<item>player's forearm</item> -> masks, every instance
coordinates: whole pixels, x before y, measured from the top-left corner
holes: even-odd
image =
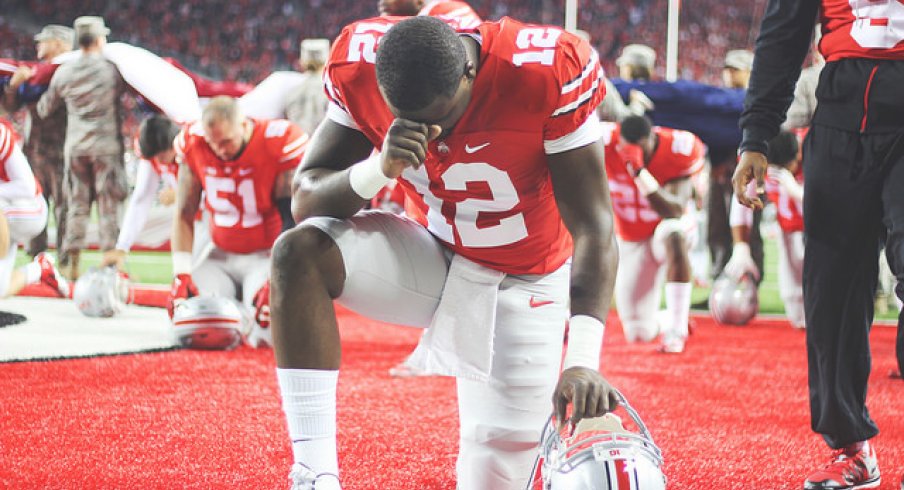
[[[570,293],[571,315],[586,315],[605,321],[609,310],[613,294],[618,261],[618,252],[610,219],[607,224],[597,229],[584,232],[573,233],[574,248],[570,282]]]
[[[171,250],[174,252],[186,252],[191,253],[193,245],[194,233],[194,212],[191,219],[186,219],[184,213],[178,212],[175,219],[171,241]]]
[[[731,227],[731,232],[733,243],[745,243],[749,242],[750,227],[746,225],[736,225]]]
[[[756,43],[756,55],[745,101],[745,109],[740,119],[740,125],[743,131],[743,139],[740,147],[741,151],[757,151],[765,154],[767,141],[776,135],[792,100],[794,88],[801,71],[801,66],[809,48],[819,4],[818,0],[769,0]]]
[[[15,112],[19,107],[17,95],[17,90],[7,86],[4,93],[2,98],[0,98],[0,104],[6,112],[11,113]]]
[[[363,208],[368,201],[357,194],[350,185],[348,169],[339,171],[321,168],[303,170],[297,174],[293,186],[292,213],[296,222],[300,222],[308,217],[325,216],[340,218],[347,218],[352,216]]]
[[[685,200],[671,194],[660,189],[660,190],[652,194],[646,196],[647,199],[654,211],[664,219],[676,219],[681,217],[685,211]]]

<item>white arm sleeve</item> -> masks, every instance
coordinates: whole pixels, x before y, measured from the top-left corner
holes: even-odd
[[[34,197],[37,193],[37,189],[35,179],[28,162],[21,149],[17,146],[13,146],[9,156],[4,165],[9,182],[0,182],[0,198],[10,199],[27,198]]]
[[[344,109],[334,102],[330,101],[327,107],[326,116],[329,119],[343,126],[360,131],[359,127],[349,113]]]
[[[563,152],[588,145],[598,140],[602,137],[602,126],[596,111],[592,111],[582,125],[574,131],[560,138],[553,140],[544,140],[544,145],[546,154],[554,154]]]
[[[138,164],[135,189],[132,194],[126,211],[123,220],[119,236],[115,248],[124,251],[129,251],[134,242],[146,223],[149,210],[153,204],[160,181],[160,177],[153,169],[151,163],[143,159]]]

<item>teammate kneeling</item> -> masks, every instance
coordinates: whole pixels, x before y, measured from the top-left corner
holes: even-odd
[[[57,270],[50,255],[43,253],[37,254],[32,262],[18,269],[14,269],[19,244],[26,244],[46,228],[48,210],[39,185],[24,154],[16,141],[16,136],[12,129],[4,122],[0,120],[0,298],[14,295],[29,284],[42,283],[50,287],[62,297],[67,297],[69,293],[68,283]]]
[[[277,370],[295,461],[290,477],[294,488],[339,489],[335,403],[341,349],[332,299],[370,318],[427,329],[410,361],[430,372],[456,377],[460,423],[457,487],[465,490],[520,490],[527,484],[551,398],[560,421],[572,403],[572,421],[601,415],[616,406],[613,389],[598,372],[603,330],[612,292],[617,258],[596,108],[604,94],[602,72],[596,53],[587,43],[557,27],[527,25],[505,18],[460,35],[437,18],[372,18],[348,25],[337,39],[324,75],[330,103],[327,119],[320,125],[295,181],[293,213],[304,220],[274,245],[271,314]],[[383,212],[357,213],[386,183],[395,178],[421,217],[419,222]],[[561,374],[563,333],[570,315],[570,339]],[[375,146],[380,153],[367,160]]]
[[[699,138],[689,132],[652,126],[649,120],[642,116],[629,116],[619,125],[607,123],[603,138],[606,145],[606,166],[615,217],[616,233],[619,239],[620,265],[615,287],[616,306],[628,342],[650,342],[662,333],[662,353],[683,353],[688,332],[688,321],[692,287],[689,251],[695,237],[695,222],[686,212],[692,196],[691,177],[703,168],[705,148]],[[666,309],[664,318],[658,318],[663,279],[665,283]]]
[[[236,299],[260,314],[247,339],[252,346],[271,343],[268,319],[260,315],[266,312],[270,250],[279,233],[294,225],[290,209],[292,175],[304,152],[308,138],[300,128],[285,120],[258,120],[242,116],[234,98],[216,96],[203,110],[202,119],[186,128],[176,138],[176,155],[180,164],[176,194],[176,212],[172,237],[173,270],[175,275],[168,306],[171,318],[177,303],[186,298],[200,294]],[[191,251],[194,239],[194,222],[202,199],[208,212],[211,244],[193,260]]]

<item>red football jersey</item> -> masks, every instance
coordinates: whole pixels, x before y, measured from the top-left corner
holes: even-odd
[[[554,271],[572,255],[572,242],[558,212],[551,185],[544,143],[573,133],[588,119],[604,96],[603,74],[596,54],[585,41],[556,27],[529,25],[506,18],[479,26],[480,61],[468,108],[447,137],[430,143],[426,162],[417,170],[408,168],[398,180],[422,224],[452,250],[477,263],[511,274],[539,274]],[[400,17],[367,19],[347,26],[336,41],[323,77],[332,103],[345,112],[379,150],[385,134],[394,119],[378,89],[373,61],[378,40]]]
[[[765,181],[765,188],[768,199],[776,205],[777,211],[776,215],[779,226],[784,232],[788,233],[803,230],[803,214],[802,205],[788,195],[784,188],[779,185],[778,181],[774,179],[767,174]],[[803,143],[809,128],[796,128],[792,130],[802,148]],[[803,185],[803,166],[798,164],[798,168],[794,175],[799,184]],[[799,150],[798,155],[799,162],[801,153]]]
[[[845,58],[863,58],[904,60],[904,0],[822,0],[821,18],[823,35],[819,43],[820,51],[829,62]]]
[[[420,11],[418,15],[423,16],[432,16],[442,19],[454,28],[461,30],[473,29],[479,26],[481,20],[477,13],[465,2],[454,0],[434,0],[427,3]]]
[[[217,247],[233,253],[247,253],[270,248],[281,231],[282,221],[273,198],[274,185],[278,174],[298,166],[309,138],[299,127],[286,120],[263,120],[249,119],[254,126],[251,137],[243,151],[234,161],[224,161],[215,155],[205,140],[202,124],[196,122],[180,133],[176,138],[177,159],[185,162],[201,183],[205,191],[205,206],[209,212],[211,237]]]
[[[650,239],[662,218],[650,205],[648,201],[638,190],[633,177],[628,171],[617,148],[620,142],[620,126],[614,123],[604,123],[603,141],[606,146],[605,163],[615,220],[615,231],[622,240],[638,242]],[[655,152],[645,167],[661,185],[671,180],[692,176],[704,168],[706,147],[695,134],[686,131],[654,126],[653,130],[659,139]]]
[[[7,182],[11,181],[7,167],[10,158],[19,142],[19,136],[8,121],[0,119],[0,181]],[[36,189],[35,197],[42,194],[42,188],[36,177],[34,178]]]

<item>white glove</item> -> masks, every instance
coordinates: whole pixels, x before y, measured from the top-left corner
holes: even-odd
[[[636,89],[632,89],[629,93],[629,103],[628,105],[634,115],[642,115],[646,112],[654,109],[654,104],[650,98],[644,93]]]
[[[767,173],[769,177],[776,181],[786,194],[798,203],[802,203],[803,195],[803,188],[794,175],[788,170],[786,168],[774,166],[768,166]]]
[[[751,254],[749,245],[744,242],[734,243],[732,255],[724,269],[724,274],[734,280],[738,280],[746,274],[749,273],[759,280],[759,272]]]

